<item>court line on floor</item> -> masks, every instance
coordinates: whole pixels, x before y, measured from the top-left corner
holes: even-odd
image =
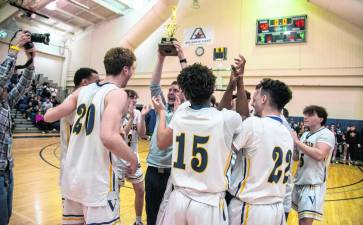
[[[346,187],[352,186],[360,183],[363,182],[363,178],[358,181],[350,184],[349,184],[341,186],[327,188],[327,190],[334,189],[336,189]],[[363,169],[360,167],[357,168],[362,172],[363,172]]]
[[[43,138],[56,137],[60,137],[60,135],[46,135],[42,136],[38,135],[40,136],[13,136],[13,139],[24,139],[39,138]]]
[[[43,151],[49,147],[53,145],[58,144],[58,142],[56,143],[49,144],[45,146],[42,148],[41,149],[39,153],[39,155],[42,160],[43,161],[49,165],[58,169],[60,169],[58,166],[54,165],[45,159],[43,155]]]
[[[348,198],[344,199],[339,199],[325,200],[325,202],[341,201],[351,200],[362,199],[363,199],[363,196],[359,196],[359,197]]]
[[[363,188],[363,187],[360,187],[360,188],[348,190],[335,192],[328,192],[326,193],[330,195],[335,194],[344,193],[358,191],[358,190],[362,190]]]

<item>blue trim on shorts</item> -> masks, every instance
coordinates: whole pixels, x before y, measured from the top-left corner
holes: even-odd
[[[242,205],[241,221],[241,224],[243,224],[244,220],[244,214],[246,203],[247,202],[243,202]]]
[[[324,215],[323,214],[316,211],[310,210],[305,210],[297,212],[299,213],[310,212],[315,213],[320,215]]]
[[[120,219],[120,217],[118,217],[108,222],[95,223],[87,224],[85,225],[103,225],[112,223]]]
[[[72,214],[68,215],[64,215],[64,214],[61,216],[66,217],[84,217],[84,215],[70,215]]]

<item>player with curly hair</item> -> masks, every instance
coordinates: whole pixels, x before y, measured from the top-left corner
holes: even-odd
[[[210,100],[214,91],[216,78],[210,69],[200,64],[194,64],[183,69],[177,78],[178,84],[190,104],[183,103],[175,113],[167,128],[164,117],[165,111],[160,98],[152,98],[155,109],[161,118],[157,132],[157,142],[160,150],[173,143],[171,179],[174,188],[171,194],[159,224],[206,224],[213,225],[228,224],[227,209],[224,198],[225,192],[228,187],[229,179],[226,173],[229,167],[232,152],[231,147],[234,137],[238,135],[241,130],[242,121],[240,115],[233,111],[224,109],[220,111],[210,105]],[[242,61],[238,61],[237,67],[245,66]]]

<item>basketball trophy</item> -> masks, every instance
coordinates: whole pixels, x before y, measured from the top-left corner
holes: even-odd
[[[165,37],[162,37],[161,42],[160,44],[159,42],[159,50],[162,55],[167,56],[177,56],[177,51],[173,43],[176,39],[177,38],[174,38],[177,27],[176,20],[176,7],[173,7],[172,12],[171,20],[169,24],[167,25],[166,26],[166,30]]]

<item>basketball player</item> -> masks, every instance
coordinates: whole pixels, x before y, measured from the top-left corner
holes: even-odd
[[[297,136],[296,132],[292,132],[294,142],[298,151],[298,154],[294,154],[294,159],[300,158],[300,162],[295,176],[293,192],[292,193],[292,207],[298,212],[299,222],[300,225],[311,225],[314,220],[321,220],[323,215],[323,207],[326,189],[327,170],[330,163],[330,159],[335,145],[335,138],[333,133],[328,129],[324,127],[328,116],[326,110],[320,106],[312,105],[307,107],[303,110],[304,118],[304,125],[310,129],[302,135],[300,139]]]
[[[61,184],[63,170],[67,151],[70,137],[73,123],[74,115],[75,111],[65,117],[61,118],[60,123],[60,146],[61,150],[60,175],[60,179],[59,183]],[[73,91],[76,91],[79,87],[86,86],[99,80],[98,72],[90,68],[81,68],[76,71],[76,72],[73,79],[74,83],[75,86]]]
[[[128,145],[137,156],[139,161],[138,150],[138,143],[139,137],[145,136],[146,129],[145,120],[145,116],[149,111],[151,107],[145,105],[141,112],[136,109],[136,105],[138,97],[137,91],[126,89],[129,101],[129,106],[128,113],[125,118],[123,122],[123,126],[122,130],[125,134],[126,141]],[[136,220],[134,225],[142,225],[142,214],[144,199],[144,178],[142,168],[141,170],[140,160],[135,174],[131,174],[127,173],[127,167],[128,163],[122,159],[118,159],[116,163],[117,169],[117,173],[119,177],[119,187],[123,186],[125,178],[132,183],[135,193],[135,202],[134,204],[136,216]]]
[[[106,77],[104,81],[92,84],[78,89],[64,102],[46,113],[45,118],[46,122],[53,122],[77,110],[73,126],[62,179],[62,194],[65,198],[63,202],[63,224],[120,224],[119,209],[119,197],[115,182],[116,178],[113,169],[114,159],[111,154],[130,162],[130,174],[135,173],[137,166],[137,158],[122,138],[119,132],[122,114],[128,106],[127,94],[119,87],[125,87],[128,81],[135,71],[135,57],[132,51],[121,47],[109,49],[104,58]]]
[[[183,69],[177,79],[178,83],[190,105],[183,103],[176,111],[168,127],[166,127],[165,112],[160,98],[153,97],[153,104],[160,118],[160,122],[157,132],[157,141],[159,149],[164,149],[172,143],[173,145],[171,179],[174,189],[171,193],[163,217],[159,222],[166,225],[175,224],[181,225],[186,224],[194,225],[205,224],[211,225],[218,224],[228,224],[228,216],[224,198],[224,194],[229,182],[226,173],[228,169],[232,151],[231,148],[233,137],[239,134],[241,126],[241,117],[235,112],[231,110],[225,110],[220,111],[210,106],[210,99],[215,87],[215,77],[208,68],[199,64],[194,64]]]
[[[234,142],[234,147],[243,151],[245,157],[241,158],[237,157],[235,168],[232,171],[230,192],[234,197],[229,204],[228,208],[231,225],[245,225],[264,224],[275,225],[285,224],[285,216],[282,202],[285,194],[286,184],[290,175],[290,170],[293,145],[293,141],[290,133],[284,125],[281,116],[281,109],[288,103],[292,97],[291,90],[282,82],[278,80],[264,79],[257,86],[253,95],[252,104],[256,116],[252,116],[243,121],[242,127],[242,131],[236,138]],[[238,102],[242,100],[237,95],[237,109],[238,107]]]

